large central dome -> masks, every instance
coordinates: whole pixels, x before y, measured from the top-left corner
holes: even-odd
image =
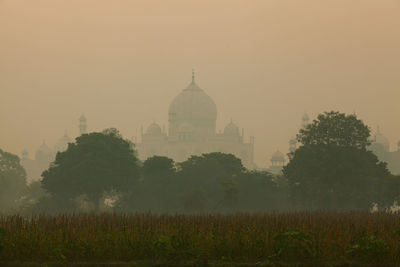
[[[192,72],[192,83],[188,86],[177,96],[172,101],[169,108],[169,141],[195,141],[204,140],[215,133],[217,113],[216,105],[212,99],[194,82],[194,75]]]
[[[217,110],[216,105],[212,99],[195,83],[193,78],[191,84],[186,88],[177,96],[174,99],[171,103],[169,107],[169,121],[182,120],[211,120],[216,121],[217,115]]]

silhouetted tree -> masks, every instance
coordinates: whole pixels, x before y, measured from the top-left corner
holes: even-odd
[[[280,181],[282,178],[278,178],[270,173],[265,171],[255,171],[253,170],[244,172],[234,180],[240,189],[238,205],[241,211],[256,212],[262,212],[281,209],[285,209],[286,208],[288,196],[286,184]]]
[[[26,173],[24,169],[20,164],[20,160],[17,156],[10,153],[4,151],[0,149],[0,212],[8,212],[15,211],[19,208],[20,204],[20,200],[25,192],[27,187],[26,180]]]
[[[227,198],[231,200],[241,188],[234,188],[235,193],[233,194],[232,188],[227,188],[228,184],[234,185],[233,179],[241,175],[245,169],[242,164],[240,159],[231,154],[228,154],[217,152],[203,154],[200,156],[192,156],[184,162],[178,163],[178,174],[180,191],[183,199],[195,199],[198,204],[200,199],[204,199],[204,203],[196,205],[210,211],[217,209],[222,203],[227,204]],[[197,192],[203,192],[201,194]],[[186,205],[186,208],[190,206]]]
[[[354,147],[360,149],[364,149],[371,144],[370,140],[368,139],[370,135],[370,130],[361,120],[357,119],[356,115],[348,115],[338,112],[332,111],[331,112],[327,112],[318,115],[317,119],[315,120],[304,129],[301,129],[297,137],[298,141],[304,145],[302,146],[318,145],[322,145],[346,147]]]
[[[96,133],[84,134],[77,138],[75,143],[70,143],[66,151],[57,153],[54,163],[42,174],[43,178],[42,182],[43,186],[53,197],[51,201],[59,200],[57,203],[69,208],[71,200],[79,196],[84,195],[98,207],[99,202],[105,193],[115,190],[119,192],[129,192],[135,185],[140,176],[140,170],[139,161],[133,148],[133,144],[128,140],[124,140],[116,129],[108,129],[100,133]],[[69,204],[61,203],[68,202]]]
[[[289,183],[291,190],[291,197],[297,207],[303,208],[350,209],[367,209],[373,201],[382,204],[387,204],[394,199],[393,191],[388,188],[388,184],[397,184],[394,178],[388,171],[385,163],[379,162],[376,156],[365,148],[370,144],[368,139],[370,135],[368,127],[354,115],[347,115],[336,112],[327,112],[319,115],[317,120],[300,131],[297,139],[303,144],[291,156],[290,162],[284,167],[283,172]]]
[[[142,171],[143,179],[140,191],[136,194],[132,194],[132,198],[130,201],[132,207],[138,206],[147,210],[151,210],[153,212],[164,212],[173,210],[176,205],[178,192],[176,192],[176,170],[174,161],[168,157],[160,156],[154,156],[147,159],[143,162]]]

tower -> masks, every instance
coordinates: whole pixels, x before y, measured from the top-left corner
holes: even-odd
[[[290,139],[289,142],[289,152],[292,153],[297,149],[297,142],[296,137],[295,139],[294,137]]]
[[[24,159],[25,160],[29,158],[29,154],[27,150],[28,149],[24,149],[22,153],[22,159]]]
[[[309,123],[309,117],[307,113],[304,113],[303,117],[302,118],[302,128],[306,128]]]
[[[79,131],[80,135],[88,133],[87,132],[87,120],[84,114],[82,112],[82,114],[79,120]]]

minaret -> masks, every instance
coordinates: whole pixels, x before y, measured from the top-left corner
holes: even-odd
[[[192,84],[196,83],[195,82],[195,75],[193,67],[192,69]]]
[[[87,120],[84,114],[82,112],[82,114],[79,120],[79,131],[80,135],[86,134],[87,132]]]
[[[290,139],[289,144],[289,152],[293,153],[297,149],[296,145],[297,147],[297,142],[296,138],[292,137],[294,138]]]
[[[303,117],[302,118],[302,127],[303,129],[306,128],[309,123],[309,117],[307,113],[304,113]]]
[[[29,158],[29,154],[27,150],[28,149],[24,149],[22,153],[22,159],[24,159],[25,160]]]

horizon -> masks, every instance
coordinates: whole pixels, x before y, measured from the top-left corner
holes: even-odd
[[[285,154],[289,147],[288,142],[299,130],[303,113],[307,111],[311,121],[322,112],[335,110],[349,114],[353,113],[374,131],[379,124],[381,132],[390,140],[392,150],[396,149],[400,134],[400,126],[395,123],[395,114],[399,114],[400,62],[400,37],[398,33],[400,4],[396,0],[377,1],[324,1],[308,0],[301,3],[290,1],[257,1],[250,3],[242,1],[205,1],[131,2],[81,1],[57,2],[42,0],[33,2],[2,0],[0,4],[0,51],[1,125],[0,148],[18,155],[26,148],[32,156],[44,140],[52,148],[67,128],[70,138],[76,137],[79,116],[84,113],[88,120],[88,132],[115,127],[128,139],[136,136],[140,141],[140,127],[146,129],[153,121],[168,127],[168,107],[173,98],[190,83],[192,67],[196,72],[196,83],[217,103],[217,131],[222,130],[231,120],[245,131],[245,140],[255,136],[255,163],[260,167],[267,167],[272,154],[278,149]]]

